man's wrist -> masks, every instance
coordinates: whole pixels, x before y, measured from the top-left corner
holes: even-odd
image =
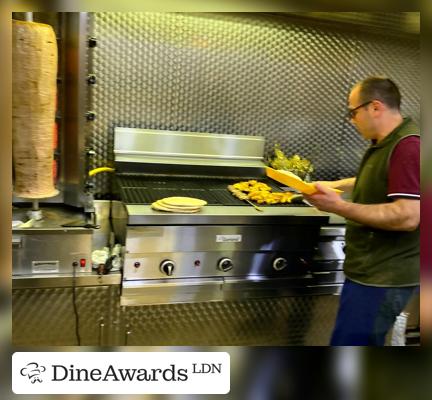
[[[335,209],[333,212],[338,214],[343,217],[346,217],[346,214],[348,214],[351,206],[352,206],[352,203],[350,203],[342,199],[340,199],[336,204]]]

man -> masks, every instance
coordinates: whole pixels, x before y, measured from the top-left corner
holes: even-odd
[[[316,182],[317,192],[304,197],[320,210],[335,213],[347,219],[346,230],[346,257],[344,265],[346,279],[343,288],[335,327],[330,345],[383,345],[387,333],[419,284],[419,233],[420,211],[420,180],[419,176],[420,148],[419,129],[410,118],[403,118],[400,112],[400,94],[396,85],[389,79],[378,77],[370,77],[354,85],[350,93],[348,103],[348,116],[363,138],[372,141],[361,162],[357,177],[331,182]],[[329,188],[336,188],[352,192],[352,202],[347,201]]]

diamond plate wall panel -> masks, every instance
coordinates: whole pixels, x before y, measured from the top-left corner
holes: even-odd
[[[73,308],[72,288],[68,287],[60,287],[62,288],[24,289],[13,290],[12,297],[12,337],[14,345],[30,346],[77,345],[77,338],[75,332],[75,316]],[[119,285],[115,286],[83,287],[76,288],[76,301],[79,318],[79,329],[81,340],[81,345],[101,345],[118,342],[119,333],[117,325],[120,317],[118,312],[119,294]],[[105,325],[102,339],[100,325],[103,319]]]
[[[136,346],[151,345],[156,346],[199,345],[274,345],[327,345],[331,334],[335,319],[339,296],[310,296],[236,301],[213,302],[151,306],[129,307],[125,309],[125,318],[130,334],[127,344]]]
[[[241,14],[128,13],[90,13],[90,34],[98,38],[98,46],[89,50],[91,72],[97,76],[97,84],[89,89],[89,109],[96,111],[96,120],[90,123],[90,143],[97,153],[92,168],[113,163],[113,131],[115,126],[236,134],[262,135],[266,137],[266,157],[270,156],[275,143],[279,143],[288,156],[297,153],[311,159],[316,167],[315,179],[332,179],[354,175],[366,145],[346,119],[345,115],[348,92],[354,83],[370,74],[387,74],[401,85],[405,111],[419,121],[419,37],[386,37],[384,30],[380,35],[346,28],[343,24],[322,24],[288,15]],[[108,174],[95,175],[96,191],[102,195],[109,192]],[[395,18],[394,14],[389,14],[389,22]]]
[[[12,342],[16,345],[39,345],[43,344],[60,345],[76,344],[75,332],[71,296],[71,292],[69,289],[65,299],[65,290],[58,288],[53,289],[34,290],[32,289],[14,290],[12,293]]]
[[[118,285],[96,287],[77,287],[77,304],[81,341],[81,345],[106,346],[133,345],[137,346],[216,345],[327,345],[334,323],[339,297],[330,295],[322,296],[271,298],[236,301],[214,302],[126,307],[120,307],[119,301],[120,289]],[[71,288],[18,289],[13,290],[12,335],[14,345],[23,346],[58,346],[77,345]],[[101,332],[102,319],[105,326]]]
[[[306,13],[295,13],[296,15],[317,20],[326,21],[331,24],[340,23],[349,24],[353,29],[367,31],[375,30],[377,32],[381,32],[384,30],[386,34],[392,33],[398,36],[402,34],[420,34],[420,12],[308,12]]]

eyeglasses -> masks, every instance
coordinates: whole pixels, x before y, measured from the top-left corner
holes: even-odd
[[[359,109],[368,105],[374,101],[372,100],[370,101],[368,101],[352,109],[349,109],[347,115],[349,119],[354,119]]]

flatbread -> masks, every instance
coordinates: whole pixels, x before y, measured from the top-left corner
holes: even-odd
[[[166,204],[163,199],[162,200],[158,200],[157,203],[162,206],[169,209],[173,209],[178,210],[176,209],[189,210],[194,210],[199,209],[202,207],[200,206],[173,206],[169,204]]]
[[[177,207],[179,208],[172,207],[168,208],[162,204],[158,201],[152,203],[151,207],[156,210],[161,211],[177,213],[195,213],[200,211],[201,207],[192,208],[184,209],[186,208]]]
[[[199,207],[204,206],[208,203],[205,201],[200,199],[188,197],[169,197],[161,200],[164,204],[172,206],[185,207]]]

